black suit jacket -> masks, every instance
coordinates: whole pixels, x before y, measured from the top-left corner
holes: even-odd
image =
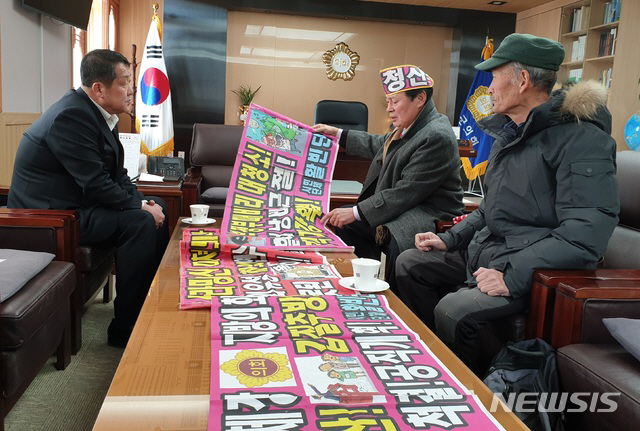
[[[17,152],[8,201],[8,207],[22,208],[75,209],[79,211],[82,230],[81,235],[86,242],[98,242],[107,238],[114,232],[116,211],[141,208],[143,196],[131,182],[123,165],[124,153],[122,146],[114,133],[109,128],[102,114],[83,90],[79,88],[68,92],[29,127],[23,136]]]

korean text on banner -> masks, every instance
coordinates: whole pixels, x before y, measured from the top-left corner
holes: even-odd
[[[314,251],[295,251],[268,249],[258,246],[248,246],[232,244],[223,245],[220,241],[219,230],[214,228],[184,229],[180,252],[181,256],[180,275],[180,309],[210,308],[212,298],[222,296],[241,296],[246,295],[267,296],[271,295],[278,296],[304,295],[317,296],[342,294],[346,295],[354,293],[338,285],[340,276],[333,265],[328,264],[325,257]]]
[[[329,251],[352,251],[353,247],[348,246],[336,235],[319,221],[329,210],[330,186],[338,150],[338,143],[335,137],[314,133],[311,127],[254,104],[250,104],[230,184],[221,231],[223,244],[256,245],[275,249]]]
[[[161,39],[161,24],[158,15],[154,13],[146,41],[138,82],[138,90],[136,96],[136,127],[141,136],[141,152],[150,156],[165,156],[172,152],[174,147],[174,136],[170,87],[164,60]]]
[[[329,296],[230,296],[213,298],[211,306],[211,373],[209,430],[255,429],[302,430],[377,430],[392,431],[429,430],[433,431],[460,430],[505,431],[474,395],[457,379],[416,334],[390,309],[385,297],[381,295]]]

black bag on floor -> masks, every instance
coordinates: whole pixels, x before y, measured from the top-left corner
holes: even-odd
[[[563,401],[559,400],[560,394],[560,389],[554,348],[544,341],[539,339],[533,339],[510,344],[501,349],[492,362],[483,382],[496,394],[502,397],[517,416],[533,431],[564,431],[564,408]],[[519,403],[522,399],[526,399],[525,403]],[[525,408],[519,409],[519,405]]]

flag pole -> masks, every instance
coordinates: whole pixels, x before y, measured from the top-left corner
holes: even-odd
[[[132,97],[133,97],[132,109],[130,113],[131,121],[131,134],[136,132],[135,124],[136,118],[136,93],[137,89],[136,82],[136,68],[138,64],[136,60],[136,48],[137,50],[136,44],[132,44],[131,48],[132,54],[132,60],[131,64],[132,70],[132,85],[133,93]]]

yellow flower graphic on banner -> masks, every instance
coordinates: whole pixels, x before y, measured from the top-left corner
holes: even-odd
[[[492,107],[493,107],[490,96],[488,90],[487,86],[479,86],[469,98],[467,102],[467,107],[476,122],[492,114]]]
[[[293,377],[293,374],[289,367],[289,362],[286,355],[278,353],[264,353],[254,350],[246,350],[238,353],[235,358],[221,364],[220,368],[225,372],[236,377],[240,383],[249,388],[260,387],[272,381],[277,382],[285,381]]]

